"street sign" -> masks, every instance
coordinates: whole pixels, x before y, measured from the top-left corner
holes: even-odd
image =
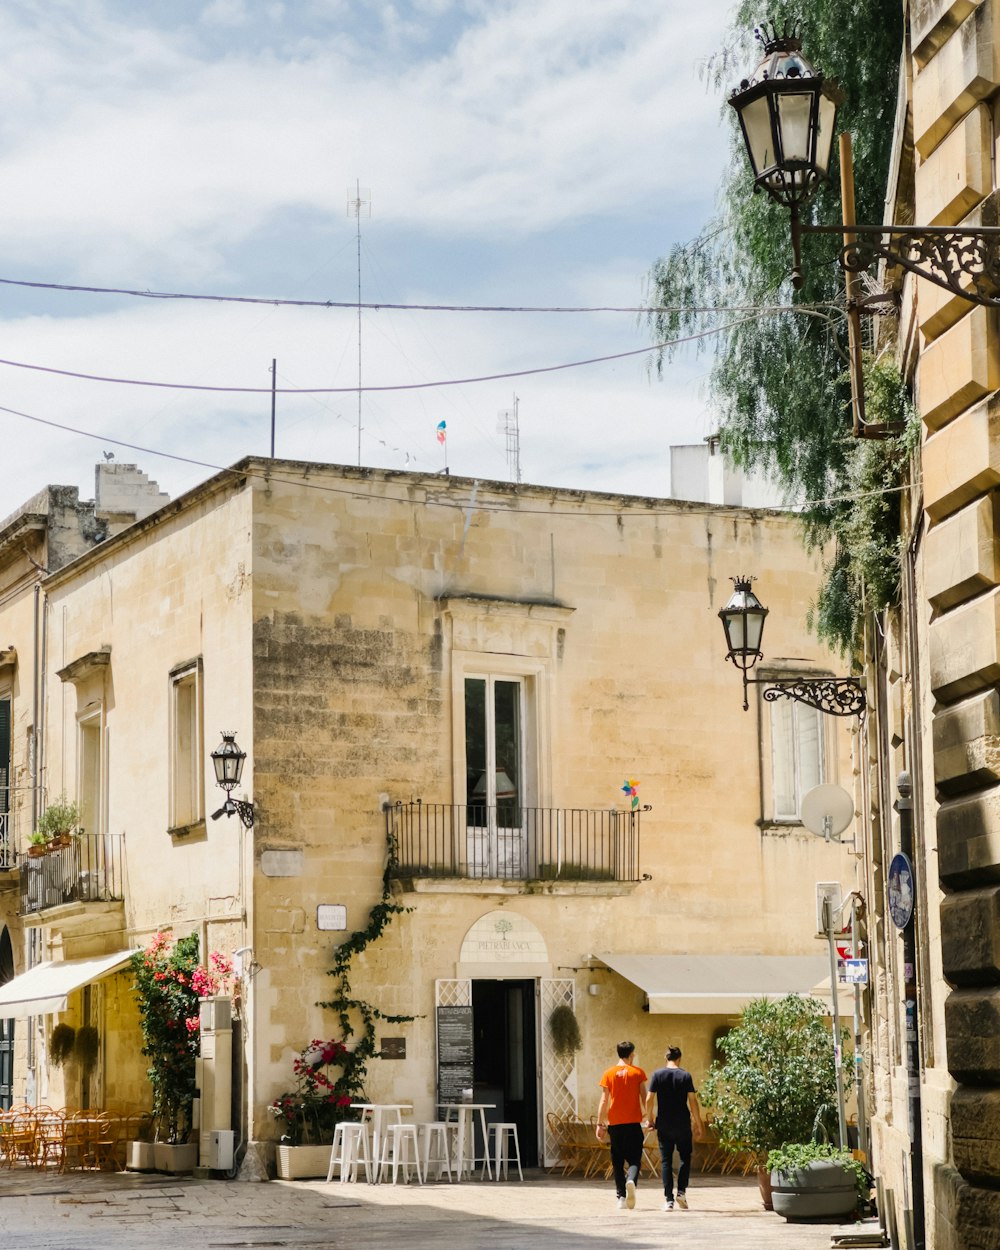
[[[850,958],[844,960],[839,976],[839,980],[847,984],[855,984],[866,985],[868,981],[868,959],[859,959]]]

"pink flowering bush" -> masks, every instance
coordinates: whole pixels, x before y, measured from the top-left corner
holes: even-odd
[[[198,963],[199,943],[197,935],[179,939],[172,945],[166,934],[158,933],[145,950],[136,953],[131,959],[144,1045],[141,1053],[151,1061],[147,1073],[153,1092],[153,1111],[160,1139],[173,1143],[186,1141],[191,1129],[191,1111],[195,1088],[195,1062],[199,1049],[199,999],[228,991],[232,968],[231,959],[216,952],[210,954],[208,968]]]
[[[294,1090],[281,1094],[267,1108],[279,1121],[283,1129],[281,1141],[290,1145],[332,1143],[334,1125],[341,1120],[356,1118],[350,1107],[351,1102],[364,1100],[364,1093],[352,1053],[342,1042],[313,1040],[293,1061]],[[341,1072],[335,1078],[329,1070],[338,1068]]]

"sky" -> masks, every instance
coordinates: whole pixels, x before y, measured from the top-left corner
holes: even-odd
[[[670,444],[700,442],[715,427],[705,392],[709,358],[692,354],[655,373],[647,326],[637,314],[404,310],[386,305],[641,307],[650,265],[676,242],[686,242],[709,220],[729,145],[722,103],[701,77],[706,61],[721,45],[729,6],[724,0],[396,0],[172,0],[167,5],[118,0],[14,0],[0,15],[0,427],[5,455],[0,517],[50,482],[73,485],[92,498],[95,464],[107,455],[138,465],[173,497],[245,455],[271,452],[271,362],[276,361],[275,453],[280,457],[507,480],[515,476],[503,425],[516,406],[524,483],[667,496]],[[20,283],[342,304],[334,307],[60,291]],[[174,385],[152,387],[68,377],[72,373]],[[560,366],[629,352],[639,355],[569,369]]]

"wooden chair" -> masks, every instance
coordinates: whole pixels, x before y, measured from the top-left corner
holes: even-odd
[[[18,1162],[34,1167],[36,1155],[36,1142],[37,1124],[34,1112],[30,1109],[26,1108],[12,1113],[11,1119],[9,1148],[11,1164]]]
[[[45,1168],[52,1162],[57,1168],[61,1168],[65,1123],[63,1113],[50,1110],[44,1111],[39,1109],[35,1116],[36,1125],[35,1140],[35,1166]]]

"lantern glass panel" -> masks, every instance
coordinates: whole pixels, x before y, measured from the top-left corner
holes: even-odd
[[[837,108],[835,101],[824,92],[820,97],[819,102],[817,136],[815,161],[818,172],[823,176],[828,174],[835,131],[835,123]]]
[[[803,166],[810,163],[812,156],[811,144],[813,111],[815,102],[815,93],[811,91],[790,93],[786,91],[777,96],[777,104],[782,148],[781,161],[784,168],[793,165]]]
[[[740,113],[749,154],[755,178],[775,164],[775,151],[771,121],[771,112],[767,97],[763,95],[744,105]]]

